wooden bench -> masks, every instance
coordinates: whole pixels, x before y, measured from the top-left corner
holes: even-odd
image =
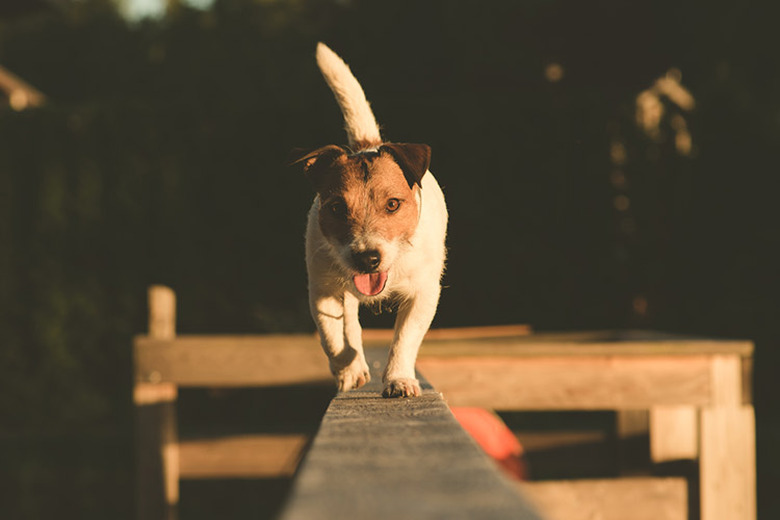
[[[755,519],[755,434],[750,392],[752,346],[749,342],[703,340],[643,332],[527,335],[526,329],[486,329],[461,340],[449,333],[432,333],[421,351],[418,368],[433,385],[420,400],[382,400],[373,387],[335,397],[299,473],[283,518],[307,518],[313,503],[324,500],[337,508],[339,500],[360,501],[361,512],[386,503],[398,508],[408,501],[427,512],[443,507],[472,512],[471,518],[533,518],[526,500],[506,494],[506,484],[494,469],[486,487],[469,490],[468,479],[458,480],[449,467],[452,457],[464,457],[462,468],[485,467],[487,459],[464,446],[475,446],[453,420],[438,391],[451,406],[475,406],[499,410],[617,410],[623,413],[647,413],[653,460],[699,459],[701,520]],[[308,439],[302,436],[260,436],[180,442],[177,435],[175,402],[178,387],[283,385],[330,381],[327,363],[313,335],[217,336],[175,336],[175,298],[171,290],[159,287],[150,289],[150,334],[135,339],[135,402],[137,406],[138,519],[176,518],[179,478],[293,475]],[[685,518],[686,485],[678,479],[619,479],[604,481],[522,484],[524,494],[551,519],[588,518],[591,510],[605,518]],[[382,489],[382,475],[391,480],[379,460],[398,469],[420,461],[420,472],[430,477],[422,483],[410,476],[405,488]],[[323,481],[323,467],[333,468],[333,459],[343,458],[343,468],[357,482],[341,488],[342,493],[357,485],[362,491],[340,496]],[[373,371],[381,370],[381,358],[371,346],[387,345],[383,333],[367,332],[366,341]],[[407,441],[371,443],[386,430]],[[422,455],[432,454],[437,442],[452,454],[426,459]],[[326,515],[322,506],[318,518],[340,518],[343,508]],[[651,516],[618,516],[628,507]],[[366,496],[368,481],[379,487],[375,496]],[[372,474],[354,475],[356,467],[378,470]],[[448,507],[443,495],[464,499]],[[355,439],[340,439],[345,427]],[[435,487],[449,481],[449,493]],[[440,518],[458,518],[450,510]],[[474,512],[480,503],[486,516]],[[398,498],[411,492],[415,500]],[[387,453],[374,451],[386,445]]]
[[[679,459],[699,459],[700,520],[756,519],[755,423],[751,392],[753,344],[749,342],[690,338],[650,332],[633,331],[551,334],[485,339],[478,342],[455,340],[425,342],[417,367],[445,397],[451,406],[474,406],[502,410],[616,410],[622,412],[649,411],[650,448],[652,459],[657,462]]]
[[[381,398],[381,373],[387,349],[367,349],[374,380],[367,388],[334,397],[295,485],[283,518],[343,518],[346,508],[370,514],[374,519],[396,514],[402,502],[410,518],[496,518],[539,519],[507,479],[458,424],[440,394],[427,385],[421,399],[393,400]],[[134,344],[137,451],[137,519],[178,518],[179,479],[292,476],[310,439],[300,435],[259,435],[191,440],[179,440],[176,421],[176,403],[179,387],[236,387],[304,384],[333,381],[315,335],[213,336],[176,336],[175,331],[175,294],[169,289],[160,286],[149,288],[150,334],[136,338]],[[490,335],[525,332],[525,327],[483,329],[481,333]],[[322,478],[340,470],[336,486],[323,485]],[[367,343],[384,344],[381,332]],[[366,496],[366,482],[377,491],[373,496]],[[356,473],[355,467],[371,468],[370,472]],[[464,336],[474,335],[474,330],[464,330]],[[438,332],[439,337],[450,338],[450,334]],[[346,430],[353,438],[343,437]]]

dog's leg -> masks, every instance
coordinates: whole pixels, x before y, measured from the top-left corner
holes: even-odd
[[[347,291],[344,295],[344,326],[345,350],[355,353],[355,358],[350,366],[351,376],[355,381],[354,388],[359,388],[370,381],[369,369],[366,362],[362,342],[362,330],[359,321],[359,300],[351,293]]]
[[[420,291],[411,298],[401,303],[398,309],[393,342],[391,346],[387,367],[383,377],[384,385],[383,396],[388,397],[402,397],[419,396],[421,392],[419,382],[415,376],[415,364],[420,345],[434,317],[439,299],[440,288],[438,284]]]
[[[354,302],[354,317],[351,299],[355,297],[351,295],[338,297],[331,295],[314,295],[310,297],[311,312],[318,329],[322,347],[329,359],[330,370],[335,376],[339,392],[362,387],[369,379],[369,372],[364,356],[361,342],[353,343],[352,338],[355,326],[353,322],[357,322],[357,301]],[[358,323],[358,336],[360,331]]]

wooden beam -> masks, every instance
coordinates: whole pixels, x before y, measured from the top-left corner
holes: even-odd
[[[623,478],[607,480],[603,479],[566,481],[524,482],[518,485],[521,491],[538,510],[546,520],[648,520],[687,520],[687,484],[684,478]]]
[[[291,384],[330,380],[326,359],[314,335],[291,334],[287,335],[241,336],[181,336],[168,340],[140,337],[135,340],[136,368],[136,381],[166,381],[187,386],[211,385],[220,386]],[[747,356],[753,351],[750,342],[723,342],[687,340],[619,343],[587,342],[557,342],[561,335],[540,335],[454,340],[426,340],[420,352],[420,362],[424,363],[431,359],[482,358],[540,358],[551,357],[572,358],[595,357],[607,358],[628,357],[693,357],[723,353]],[[364,342],[368,348],[387,344],[386,340],[368,337]]]
[[[424,383],[422,397],[407,399],[387,399],[381,397],[381,366],[374,369],[374,361],[380,360],[386,353],[372,359],[373,351],[368,360],[372,371],[372,382],[363,389],[339,394],[332,401],[324,417],[319,431],[299,470],[293,488],[280,518],[284,520],[320,520],[350,517],[377,520],[405,518],[424,519],[538,519],[507,478],[459,425],[439,394]]]
[[[245,386],[284,385],[328,381],[332,380],[326,357],[313,335],[269,335],[265,336],[180,336],[173,340],[157,340],[147,337],[140,337],[135,340],[136,380],[145,381],[150,379],[171,382],[181,386]]]
[[[256,435],[234,436],[205,439],[180,441],[180,478],[191,479],[238,478],[266,478],[289,477],[294,474],[309,439],[307,435],[297,434],[288,435]]]
[[[533,334],[525,336],[472,339],[431,340],[424,343],[420,353],[420,357],[460,357],[509,356],[513,357],[620,356],[680,356],[719,355],[746,357],[752,356],[753,344],[747,341],[725,340],[685,339],[645,340],[605,341],[606,336],[571,334]]]
[[[480,339],[498,337],[513,337],[529,335],[532,331],[529,325],[520,324],[518,325],[509,325],[466,327],[444,328],[429,329],[425,336],[425,340],[453,340]],[[388,342],[393,339],[394,329],[363,329],[363,341],[379,341]]]
[[[608,356],[526,357],[482,357],[476,358],[444,357],[440,358],[426,357],[419,359],[418,368],[444,396],[451,406],[474,406],[502,410],[551,410],[606,409],[613,410],[647,408],[657,405],[705,405],[711,401],[711,373],[707,356],[634,356],[627,357]]]

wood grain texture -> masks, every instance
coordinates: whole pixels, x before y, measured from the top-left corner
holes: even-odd
[[[541,482],[525,482],[518,485],[523,494],[534,504],[546,520],[686,520],[688,511],[687,504],[687,484],[683,478],[624,478],[608,480],[603,479]]]
[[[327,410],[319,431],[301,466],[281,520],[313,520],[353,518],[369,518],[373,520],[408,518],[419,519],[538,519],[511,483],[459,425],[439,394],[424,383],[422,397],[407,399],[387,399],[381,397],[380,367],[374,370],[375,351],[369,357],[373,380],[365,389],[338,394]]]

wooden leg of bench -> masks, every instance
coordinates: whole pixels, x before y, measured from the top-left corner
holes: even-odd
[[[650,409],[650,446],[651,460],[656,463],[674,460],[690,459],[695,460],[698,456],[698,416],[696,408],[689,406],[658,406]]]
[[[701,520],[756,520],[756,472],[755,449],[755,420],[753,407],[746,405],[708,408],[701,411],[700,462]]]
[[[177,392],[176,385],[138,383],[135,388],[134,397],[136,408],[136,515],[137,520],[176,520],[179,495],[179,459],[175,403]]]

